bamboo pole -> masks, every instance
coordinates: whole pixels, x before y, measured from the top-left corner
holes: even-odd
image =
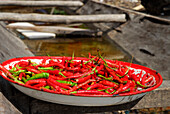
[[[64,6],[68,7],[73,6],[78,7],[83,6],[83,3],[80,1],[0,1],[0,6],[27,6],[38,7],[36,6],[41,7],[39,6],[44,7],[51,7],[60,6]]]
[[[60,35],[69,35],[67,34],[75,35],[79,35],[94,36],[101,36],[100,32],[95,31],[87,29],[73,28],[68,27],[56,26],[22,26],[10,25],[5,26],[10,29],[20,29],[27,30],[31,30],[39,32],[43,32],[54,33]]]
[[[0,13],[0,21],[22,21],[23,23],[23,21],[27,22],[25,21],[32,22],[47,22],[64,23],[68,23],[66,24],[73,23],[90,23],[107,22],[126,22],[126,15],[124,14],[107,14],[85,15],[53,15],[37,14],[27,14],[11,13]]]

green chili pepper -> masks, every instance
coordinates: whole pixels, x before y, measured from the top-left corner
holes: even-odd
[[[99,74],[99,75],[96,76],[106,79],[104,80],[107,80],[112,81],[112,77],[106,78],[106,77]]]
[[[72,57],[72,62],[74,59],[74,52],[73,50]]]
[[[38,67],[39,70],[53,70],[55,68],[51,67]]]
[[[35,75],[27,79],[28,80],[30,80],[42,78],[48,78],[49,77],[49,73],[38,73],[40,74],[35,74]]]
[[[106,61],[105,60],[101,55],[99,49],[97,51],[100,58],[105,62],[106,66],[108,66]]]
[[[120,85],[116,82],[112,80],[114,79],[112,77],[106,78],[106,77],[99,74],[100,75],[96,75],[98,76],[105,79],[106,80],[110,81],[118,85]],[[125,83],[127,82],[125,81],[124,81]]]
[[[46,86],[43,88],[50,89],[50,86]]]
[[[143,85],[138,81],[136,83],[142,87],[147,88],[147,86]]]
[[[21,84],[25,84],[23,82],[17,79],[17,77],[16,78],[15,76],[14,81],[17,82]]]
[[[37,66],[39,64],[32,64],[32,66]]]
[[[28,71],[24,73],[28,74],[32,74],[32,72]]]
[[[60,72],[58,74],[64,77],[67,77],[65,75]]]
[[[27,78],[26,80],[23,76],[22,79],[22,80],[25,84],[27,82]]]
[[[60,83],[70,84],[72,86],[76,86],[78,84],[70,81],[59,80],[55,80]]]
[[[12,72],[14,75],[18,75],[22,72],[25,72],[27,70],[18,70],[20,71]]]
[[[91,59],[88,61],[84,62],[84,64],[86,64],[90,62],[96,58],[96,55],[95,57]]]
[[[117,91],[115,89],[114,91],[109,94],[112,94]]]

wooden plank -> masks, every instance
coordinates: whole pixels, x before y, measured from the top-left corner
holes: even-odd
[[[69,27],[57,26],[19,26],[7,25],[6,27],[10,29],[20,29],[27,30],[31,30],[39,32],[56,33],[54,34],[63,35],[78,35],[93,36],[101,36],[101,34],[100,34],[96,31],[91,30],[87,29],[73,28]]]
[[[13,114],[11,113],[16,114],[22,114],[13,104],[6,99],[4,95],[0,92],[0,113],[3,114]]]
[[[108,22],[126,22],[126,15],[124,14],[108,14],[92,15],[70,15],[72,16],[68,15],[53,15],[37,14],[27,14],[11,13],[0,13],[0,21],[29,21],[29,22],[31,21],[38,22],[36,21],[41,22],[47,22],[64,23],[91,23]]]
[[[80,1],[49,1],[51,2],[47,1],[0,1],[0,6],[24,6],[35,7],[39,6],[37,7],[57,7],[55,6],[64,7],[62,6],[69,7],[78,7],[83,6],[83,3]]]
[[[34,56],[28,49],[28,48],[14,33],[6,29],[5,24],[2,22],[0,22],[0,63],[6,60],[16,57],[30,56]],[[12,86],[9,82],[5,80],[1,77],[0,78],[0,89],[4,96],[20,111],[26,113],[24,114],[29,114],[29,97],[24,95],[24,94],[18,91],[13,87]]]

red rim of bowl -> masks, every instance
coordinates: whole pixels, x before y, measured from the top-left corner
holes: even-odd
[[[133,68],[146,70],[148,72],[152,73],[156,80],[156,85],[152,87],[139,91],[131,93],[124,93],[111,96],[105,96],[107,97],[111,97],[128,96],[133,95],[140,94],[144,93],[149,92],[157,88],[162,84],[163,80],[162,76],[156,71],[149,68],[141,65],[135,64],[132,63],[131,66]],[[36,59],[40,59],[49,58],[62,59],[62,57],[58,56],[50,56],[52,57],[44,56],[31,56],[29,57],[22,57],[14,58],[7,60],[2,63],[3,66],[5,66],[11,63],[12,62],[21,60]],[[40,89],[41,88],[37,88],[32,86],[27,86],[23,84],[18,83],[6,77],[6,75],[2,75],[2,77],[6,80],[7,80],[12,83],[28,88],[34,89],[39,91],[46,92],[50,93],[57,94],[56,92],[52,92]],[[76,60],[87,59],[88,61],[88,58],[80,57],[75,57],[74,60]],[[122,63],[120,64],[129,65],[131,64],[127,62],[126,62],[118,61]],[[96,97],[94,96],[78,96],[81,97]],[[72,95],[73,94],[70,94],[66,96]],[[63,94],[58,94],[61,95],[65,95]],[[66,58],[70,58],[72,57],[68,57]],[[110,61],[112,60],[108,60],[106,61]]]

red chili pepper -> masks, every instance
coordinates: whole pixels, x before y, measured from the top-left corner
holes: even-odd
[[[118,94],[122,91],[123,85],[124,84],[119,84],[119,88],[112,94]]]
[[[20,70],[17,65],[16,67],[15,65],[16,71],[19,71]]]
[[[64,56],[63,55],[61,64],[64,66],[65,66],[65,63],[66,57]]]
[[[106,70],[111,74],[109,75],[112,75],[114,80],[116,80],[121,83],[123,83],[123,82],[115,73],[115,72],[107,67],[106,66]]]
[[[81,78],[76,79],[77,84],[78,83],[82,83],[86,81],[91,78],[91,75],[86,76]]]
[[[19,75],[18,79],[21,80],[22,80],[23,75],[25,78],[25,73],[23,72],[22,71]]]
[[[62,69],[64,69],[66,67],[61,64],[56,62],[54,63],[49,64],[46,66],[57,66],[61,68]]]
[[[105,75],[105,72],[103,71],[99,71],[98,74],[103,75]]]
[[[64,78],[63,77],[59,77],[54,75],[49,75],[49,78],[51,78],[55,80],[64,80]]]
[[[86,65],[85,65],[83,60],[81,60],[81,62],[82,68],[86,68]]]
[[[49,80],[48,78],[47,80],[47,84],[53,87],[57,92],[61,92],[65,90],[60,89],[62,88],[60,87],[59,86],[54,84],[50,81]]]
[[[129,78],[126,74],[125,76],[120,79],[124,82],[130,79]]]
[[[94,71],[89,70],[91,71],[86,72],[82,74],[79,74],[66,77],[67,78],[78,78],[84,76],[89,75]]]
[[[84,90],[88,90],[86,89],[91,85],[86,84],[88,85],[85,85],[81,87],[83,91]]]
[[[37,87],[37,88],[46,86],[47,83],[45,82],[41,82],[43,83],[39,83],[35,85],[32,86],[36,87]]]
[[[43,65],[45,65],[47,60],[50,58],[44,58],[41,63]]]
[[[89,71],[88,70],[87,68],[81,68],[80,70],[79,68],[79,73],[81,73],[81,74]]]
[[[38,70],[33,68],[28,67],[25,69],[28,69],[26,70],[37,74],[42,73],[42,72]]]
[[[140,81],[142,77],[143,71],[141,70],[140,74],[138,76],[139,81]]]
[[[62,68],[60,69],[64,69],[66,67],[64,66],[60,63],[56,62],[55,62],[53,63],[52,63],[44,65],[39,65],[37,66],[44,67],[51,67],[51,66],[55,67],[56,66]]]
[[[84,86],[92,82],[96,81],[97,80],[90,79],[85,82],[73,87],[70,91],[70,92],[75,91]]]
[[[53,90],[42,87],[41,86],[41,90],[45,91],[46,92],[55,93],[59,93]]]
[[[103,84],[97,83],[92,85],[91,85],[86,89],[89,90],[97,88],[99,88],[106,89],[111,87],[109,86],[104,86]]]
[[[142,78],[141,84],[144,85],[145,85],[145,81],[147,76],[147,74],[145,73]]]
[[[0,70],[2,70],[5,74],[6,72],[7,76],[11,78],[11,79],[15,79],[14,78],[10,72],[3,66],[0,64]]]
[[[119,87],[116,83],[110,81],[104,80],[103,79],[102,84],[105,85],[112,87],[116,89]]]
[[[63,70],[65,71],[61,71],[62,74],[67,77],[75,74],[76,73],[71,72],[73,71],[69,71]]]
[[[153,80],[153,76],[149,76],[145,81],[145,83],[147,83]]]
[[[14,66],[19,65],[21,67],[26,67],[30,65],[30,62],[28,61],[21,61],[19,62]]]
[[[41,79],[30,80],[25,83],[25,85],[34,85],[40,83],[46,83],[46,79],[43,78]]]
[[[49,64],[55,63],[56,62],[52,59],[50,59],[49,62]],[[57,59],[57,61],[58,61],[58,60]]]
[[[125,91],[126,90],[131,86],[133,82],[130,80],[128,80],[126,84],[123,86],[121,91]]]
[[[51,78],[47,79],[52,83],[58,86],[69,90],[72,89],[71,87],[66,85],[62,83],[60,83],[55,80]]]
[[[131,79],[135,81],[136,82],[140,80],[137,76],[136,74],[132,74],[131,72],[131,75],[129,75]]]
[[[77,72],[80,68],[81,67],[76,67],[72,68],[70,67],[66,67],[66,70],[71,71]]]

